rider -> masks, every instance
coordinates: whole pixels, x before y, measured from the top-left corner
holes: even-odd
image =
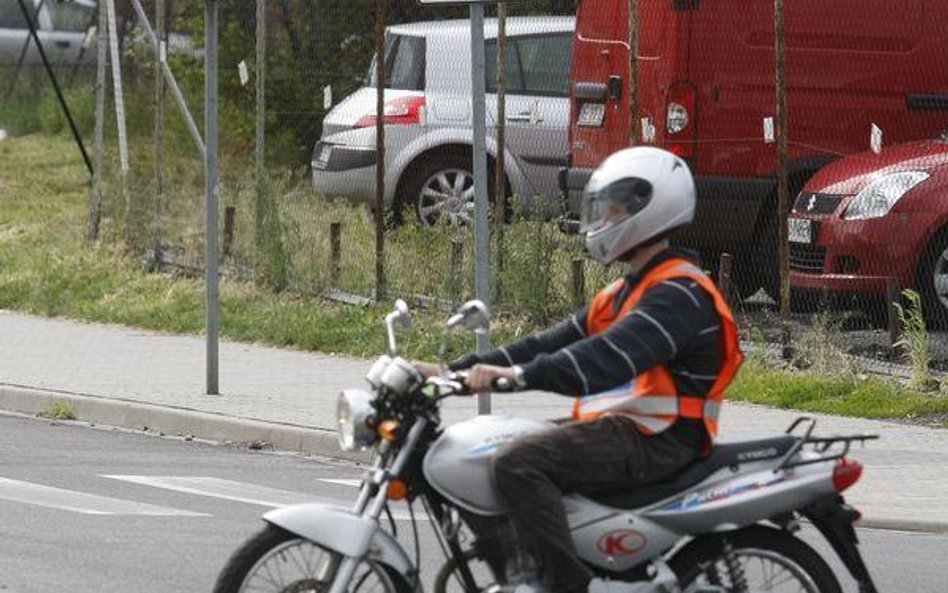
[[[498,378],[507,378],[520,389],[534,389],[574,395],[573,422],[509,442],[498,454],[494,467],[496,487],[517,528],[540,563],[550,592],[579,593],[625,589],[625,583],[594,578],[573,547],[561,495],[641,487],[672,475],[709,450],[717,429],[717,415],[724,391],[742,360],[731,310],[713,283],[697,266],[691,253],[669,247],[669,235],[694,220],[695,184],[687,164],[674,154],[654,147],[634,147],[615,152],[594,171],[583,193],[581,229],[590,255],[602,263],[625,262],[628,273],[597,294],[589,305],[554,327],[483,354],[466,356],[451,364],[452,370],[469,369],[468,384],[472,391],[488,391]],[[416,363],[426,376],[438,372],[432,364]]]

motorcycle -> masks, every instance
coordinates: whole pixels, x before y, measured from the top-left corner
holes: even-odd
[[[347,389],[337,398],[338,441],[344,451],[374,449],[374,456],[352,509],[316,503],[280,508],[263,515],[266,526],[234,553],[218,577],[214,593],[278,592],[283,593],[421,593],[421,561],[413,503],[420,501],[447,558],[434,580],[434,593],[519,593],[541,590],[539,568],[522,544],[493,487],[492,460],[499,447],[518,436],[550,429],[552,423],[487,414],[445,427],[440,422],[440,404],[446,398],[470,394],[460,372],[424,379],[397,351],[395,328],[410,327],[410,312],[400,300],[385,319],[390,350],[372,365],[366,378],[372,389]],[[875,439],[878,435],[814,436],[815,420],[801,416],[783,434],[763,439],[715,443],[712,452],[665,481],[637,490],[567,494],[563,500],[576,551],[593,573],[602,578],[625,581],[634,593],[743,593],[784,590],[811,593],[840,593],[840,584],[825,560],[796,534],[805,518],[826,538],[858,585],[860,593],[877,591],[860,553],[854,526],[860,515],[840,494],[860,478],[863,465],[847,457],[852,443]],[[442,366],[452,332],[458,328],[484,333],[489,327],[489,313],[480,301],[469,301],[446,321],[440,356]],[[380,520],[394,501],[407,501],[416,544],[415,562]],[[500,380],[496,390],[509,390],[512,386]]]

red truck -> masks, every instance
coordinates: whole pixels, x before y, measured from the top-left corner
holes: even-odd
[[[765,119],[776,116],[774,2],[755,0],[638,0],[638,109],[635,116],[642,133],[640,141],[667,148],[687,159],[697,178],[699,199],[696,221],[681,241],[702,251],[709,267],[723,250],[736,255],[735,275],[744,295],[764,286],[769,291],[776,287],[777,163],[776,143],[767,139]],[[931,137],[934,130],[948,128],[948,1],[936,0],[794,0],[785,4],[786,81],[788,90],[790,202],[810,176],[832,159],[868,149],[872,124],[882,129],[885,144]],[[609,154],[630,143],[628,0],[581,0],[578,8],[571,69],[571,112],[568,165],[559,175],[568,210],[576,214],[582,190],[592,170]]]

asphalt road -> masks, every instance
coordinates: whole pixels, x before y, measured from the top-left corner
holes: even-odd
[[[350,482],[360,476],[360,469],[349,463],[225,447],[206,443],[19,417],[0,415],[0,570],[0,591],[7,593],[35,593],[64,590],[76,593],[209,591],[228,555],[247,537],[261,526],[260,514],[275,506],[316,499],[350,505],[356,491]],[[948,536],[860,529],[865,556],[882,592],[944,593],[948,574]],[[427,524],[421,524],[421,546],[426,586],[441,560]],[[400,537],[413,557],[409,523],[398,519]],[[828,548],[812,533],[805,530],[804,537],[829,557]],[[847,592],[855,590],[847,575],[838,573]]]

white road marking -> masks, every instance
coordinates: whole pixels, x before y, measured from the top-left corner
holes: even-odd
[[[230,500],[269,507],[279,507],[310,502],[330,502],[338,504],[339,500],[322,499],[310,494],[288,491],[229,480],[210,477],[186,476],[147,476],[125,475],[103,475],[103,477],[184,493]]]
[[[355,499],[342,500],[311,494],[283,490],[247,483],[211,477],[195,476],[154,476],[132,475],[102,475],[102,477],[158,488],[196,495],[230,500],[274,508],[298,504],[318,502],[350,508]],[[399,503],[399,508],[394,508],[391,513],[396,520],[410,520],[411,516],[407,509]],[[361,480],[339,480],[323,479],[323,481],[348,485],[361,485]],[[424,515],[416,513],[416,520],[427,520]]]
[[[0,478],[0,500],[4,500],[85,514],[100,515],[128,515],[193,517],[208,516],[207,514],[131,501],[80,492],[3,478]]]
[[[329,483],[358,488],[362,486],[362,479],[318,479],[322,482]]]

